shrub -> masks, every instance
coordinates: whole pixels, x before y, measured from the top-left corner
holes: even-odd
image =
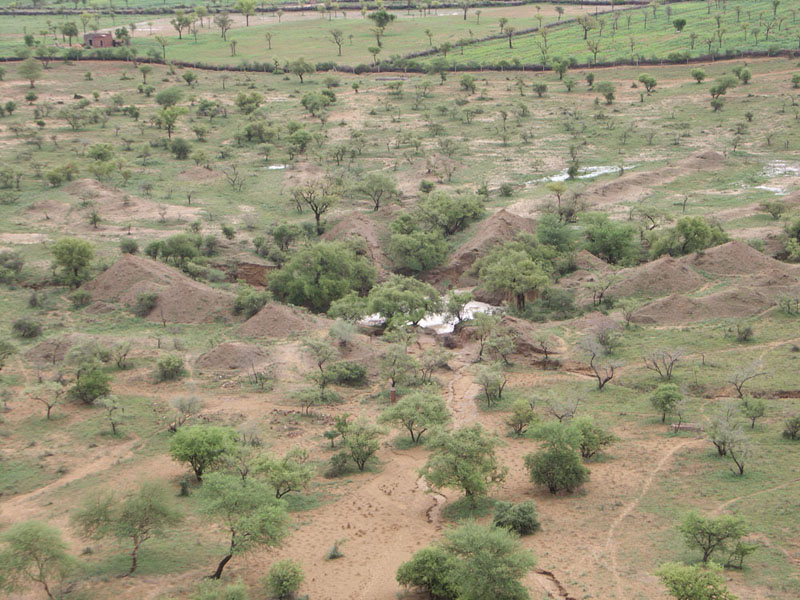
[[[784,429],[782,435],[786,438],[791,440],[795,440],[800,439],[800,416],[792,416],[785,421],[784,425]]]
[[[191,144],[186,140],[182,138],[175,138],[170,145],[170,151],[172,152],[176,159],[183,160],[187,158],[191,152]]]
[[[244,284],[238,291],[234,304],[234,313],[238,315],[241,314],[248,318],[252,317],[261,310],[270,299],[270,293],[266,290],[257,290]]]
[[[325,473],[325,478],[333,478],[341,476],[349,471],[349,453],[342,451],[331,456],[328,468]]]
[[[158,300],[158,294],[153,292],[143,293],[138,295],[134,304],[131,308],[131,312],[138,317],[146,317],[155,307]]]
[[[330,382],[341,385],[348,385],[357,386],[364,385],[367,380],[367,369],[363,364],[352,361],[342,361],[328,366],[326,370],[326,376]]]
[[[138,242],[134,239],[130,238],[123,238],[120,242],[120,251],[124,254],[137,254],[139,250]]]
[[[540,529],[540,525],[533,501],[526,501],[516,504],[509,502],[501,501],[496,504],[493,518],[493,522],[495,526],[509,529],[521,535],[528,535]]]
[[[435,185],[433,182],[425,180],[421,180],[419,188],[422,193],[428,193],[432,192],[435,187]]]
[[[304,579],[302,567],[296,561],[290,560],[282,560],[273,564],[270,569],[268,574],[264,579],[264,585],[270,597],[279,600],[291,599],[298,590]]]
[[[11,283],[17,280],[24,265],[24,261],[16,252],[9,250],[2,250],[0,253],[0,283]]]
[[[37,338],[42,332],[42,325],[38,322],[32,319],[25,317],[23,317],[16,320],[12,325],[12,332],[18,337],[28,339]]]
[[[111,380],[111,376],[96,368],[79,370],[77,378],[74,385],[68,390],[68,395],[71,399],[80,401],[86,404],[92,404],[97,400],[106,396],[110,393],[111,389],[110,384]]]
[[[396,573],[396,580],[400,585],[418,588],[428,593],[431,598],[450,600],[457,598],[458,594],[453,572],[456,559],[443,548],[436,546],[431,546],[422,549],[414,554],[411,560],[401,565]]]
[[[157,361],[156,382],[173,381],[179,379],[185,374],[184,361],[180,356],[174,355],[169,355]]]
[[[344,556],[339,547],[343,540],[336,540],[333,545],[328,551],[325,556],[325,560],[332,560],[340,558]]]
[[[589,471],[581,462],[580,457],[577,452],[567,447],[560,447],[556,446],[526,455],[523,460],[530,473],[531,480],[536,484],[546,486],[553,495],[562,490],[571,491],[583,484],[588,478]]]
[[[222,225],[221,230],[224,237],[228,240],[233,240],[236,234],[236,231],[234,227],[230,225]]]
[[[502,183],[499,189],[500,197],[511,197],[513,194],[513,185],[509,183]]]
[[[83,290],[77,290],[70,296],[70,300],[72,304],[73,308],[78,309],[88,306],[91,302],[91,295],[89,291]]]

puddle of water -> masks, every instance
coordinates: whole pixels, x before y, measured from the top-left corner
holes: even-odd
[[[278,165],[269,165],[268,168],[270,170],[281,170],[285,169],[287,165],[280,164]]]
[[[764,168],[762,175],[769,177],[774,177],[794,175],[800,175],[800,165],[796,163],[790,163],[786,161],[778,160],[774,161],[770,161]]]
[[[600,166],[581,167],[576,179],[586,179],[595,178],[603,175],[610,174],[619,173],[619,166],[611,166],[604,165]],[[532,185],[537,183],[556,182],[561,182],[566,181],[569,177],[566,168],[555,175],[536,179],[525,182],[526,185]],[[638,165],[628,165],[624,167],[625,171],[635,168]]]
[[[754,186],[753,189],[757,189],[766,191],[771,192],[777,195],[781,196],[788,195],[784,188],[775,186],[758,185],[760,186]]]

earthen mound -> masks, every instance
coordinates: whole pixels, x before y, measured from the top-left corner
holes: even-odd
[[[618,273],[623,279],[609,288],[608,295],[615,298],[634,296],[656,297],[670,294],[690,292],[702,286],[704,282],[704,278],[691,268],[679,260],[669,257],[665,257],[633,268],[623,270]]]
[[[197,368],[215,371],[232,370],[244,370],[257,367],[267,361],[269,354],[265,348],[249,344],[237,342],[227,342],[219,345],[197,358],[196,363]]]
[[[32,363],[39,365],[55,364],[63,361],[69,351],[74,345],[91,340],[91,337],[75,333],[55,338],[50,338],[39,343],[25,353],[25,358]]]
[[[264,338],[284,338],[292,335],[309,331],[320,327],[319,319],[290,306],[276,303],[267,303],[258,313],[242,324],[239,330],[242,335],[246,336]]]
[[[774,305],[774,298],[756,288],[737,286],[698,298],[692,298],[679,294],[674,294],[648,304],[635,312],[632,319],[636,323],[665,324],[673,325],[719,318],[733,318],[750,316],[760,313]]]
[[[768,271],[779,271],[786,272],[794,269],[791,266],[769,257],[745,243],[740,241],[732,241],[707,250],[702,253],[688,256],[681,259],[685,263],[703,271],[717,275],[738,275],[761,274]]]
[[[386,256],[381,245],[379,231],[375,222],[365,215],[356,213],[347,215],[331,228],[323,234],[322,238],[328,241],[338,241],[350,238],[360,238],[366,243],[366,256],[376,268],[380,280],[387,278],[389,274],[385,266],[391,263]]]
[[[83,288],[91,293],[93,300],[120,302],[126,305],[133,305],[140,294],[155,293],[158,297],[155,306],[146,318],[152,321],[163,321],[177,323],[191,323],[212,322],[216,320],[229,320],[232,314],[233,296],[229,293],[216,290],[204,284],[191,279],[176,269],[159,262],[127,254],[90,282],[84,284]]]
[[[531,233],[535,231],[535,221],[511,213],[502,209],[477,225],[474,233],[469,240],[457,248],[446,265],[430,271],[425,278],[429,282],[435,284],[446,283],[455,288],[470,287],[477,284],[476,278],[468,273],[475,261],[484,256],[496,245],[513,239],[521,232]]]

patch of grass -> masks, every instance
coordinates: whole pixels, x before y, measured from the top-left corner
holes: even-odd
[[[484,517],[490,514],[497,500],[487,496],[475,498],[462,497],[455,501],[446,505],[442,511],[442,515],[446,520],[455,521]]]

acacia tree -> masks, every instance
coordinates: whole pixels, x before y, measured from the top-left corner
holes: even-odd
[[[50,600],[62,597],[62,592],[67,592],[72,587],[67,582],[70,575],[76,572],[78,568],[77,561],[69,554],[67,545],[63,540],[58,529],[38,521],[26,521],[11,526],[0,539],[6,545],[0,552],[0,563],[3,567],[0,577],[0,590],[13,592],[24,588],[28,581],[40,586]]]
[[[678,528],[683,535],[686,543],[689,547],[699,549],[702,553],[702,563],[707,563],[713,554],[718,551],[725,551],[731,543],[736,544],[747,532],[747,527],[743,518],[731,515],[724,515],[717,517],[705,517],[694,511],[686,514]]]
[[[450,413],[444,400],[439,394],[430,389],[425,389],[404,396],[393,405],[383,411],[380,417],[381,422],[390,423],[404,427],[408,430],[412,443],[419,443],[422,436],[425,432],[432,428],[446,425],[451,419]]]
[[[256,460],[253,470],[256,474],[263,475],[275,491],[275,497],[279,499],[291,492],[296,492],[306,487],[314,474],[314,468],[306,464],[308,457],[308,452],[301,448],[294,448],[280,458],[267,455]]]
[[[193,426],[180,428],[171,439],[170,446],[170,453],[175,461],[189,463],[198,481],[202,480],[204,473],[220,464],[225,454],[233,450],[238,435],[232,427],[195,425]]]
[[[396,182],[391,176],[381,172],[371,172],[365,177],[358,187],[358,191],[365,195],[372,203],[375,211],[379,210],[382,203],[390,201],[400,196],[400,192]]]
[[[508,469],[499,464],[495,451],[500,442],[496,436],[486,432],[480,424],[458,428],[452,432],[439,432],[429,440],[428,445],[433,451],[420,472],[433,488],[451,487],[463,490],[470,503],[474,505],[478,498],[487,494],[490,485],[498,484],[504,480]]]
[[[342,47],[344,43],[344,33],[338,29],[334,29],[329,32],[331,42],[337,46],[338,50],[338,56],[342,56]]]
[[[665,422],[667,414],[673,413],[684,399],[684,397],[679,387],[674,384],[669,383],[660,385],[658,387],[650,399],[653,406],[662,416],[662,423]]]
[[[296,206],[309,208],[313,213],[315,218],[317,235],[324,233],[324,225],[322,218],[339,200],[339,189],[333,182],[327,179],[316,179],[292,188],[291,193],[292,199]]]
[[[522,250],[509,249],[504,246],[496,249],[484,258],[477,261],[477,267],[478,277],[483,287],[491,293],[507,293],[514,299],[517,309],[521,310],[525,308],[527,295],[542,290],[549,282],[549,277],[547,272],[540,263],[533,260],[528,253]]]
[[[66,277],[72,285],[77,285],[86,278],[86,270],[94,257],[94,246],[88,241],[76,238],[62,238],[52,246],[51,251],[55,264],[63,269]]]
[[[686,565],[678,563],[664,563],[656,573],[670,595],[677,600],[737,600],[727,589],[724,577],[719,566],[712,564],[705,566]]]
[[[385,32],[386,27],[396,19],[396,15],[387,11],[383,8],[369,14],[368,18],[373,21],[376,27],[373,31],[375,33],[376,41],[379,47],[382,47],[382,38]]]
[[[43,68],[41,62],[35,58],[31,57],[27,57],[20,65],[18,69],[18,73],[20,77],[30,82],[30,88],[35,88],[35,82],[41,78]]]
[[[201,511],[216,520],[229,537],[229,545],[226,553],[209,579],[219,579],[227,563],[235,556],[243,554],[258,548],[269,548],[279,545],[287,533],[287,513],[283,502],[275,498],[265,484],[253,478],[242,480],[239,476],[218,472],[208,474],[198,494]]]
[[[119,501],[111,494],[90,500],[87,504],[74,515],[73,522],[86,537],[97,539],[111,536],[121,540],[128,540],[131,544],[131,565],[127,575],[132,575],[137,569],[140,546],[147,540],[164,535],[166,529],[179,523],[182,518],[181,513],[173,507],[168,498],[169,493],[163,485],[152,481],[144,484],[134,493]]]

